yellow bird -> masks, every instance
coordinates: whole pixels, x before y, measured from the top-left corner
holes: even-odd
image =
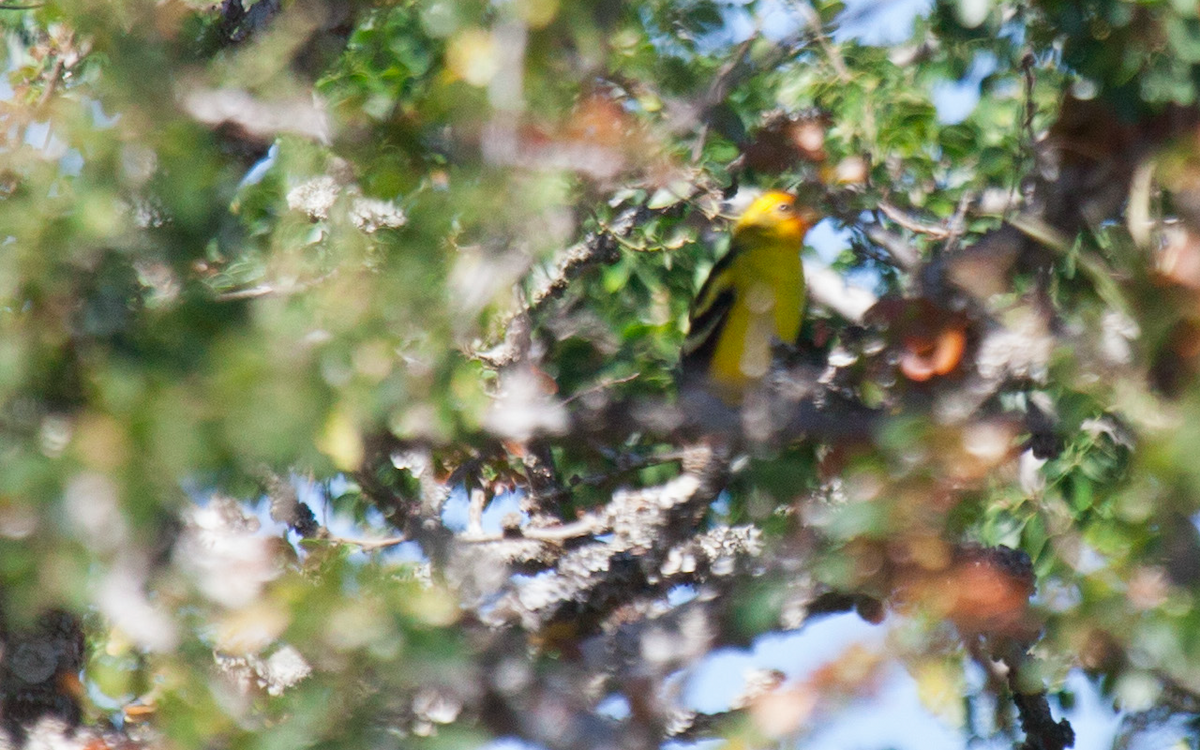
[[[736,402],[744,392],[762,379],[770,368],[774,341],[795,343],[803,318],[806,290],[800,251],[804,236],[819,218],[813,210],[798,204],[794,195],[780,191],[770,191],[755,199],[733,226],[730,251],[717,262],[694,300],[689,315],[689,332],[682,351],[681,362],[685,376],[704,375],[714,391],[727,401]]]

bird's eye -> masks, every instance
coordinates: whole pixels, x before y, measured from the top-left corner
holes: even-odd
[[[779,213],[783,214],[790,213],[793,209],[792,205],[785,203],[781,203],[776,206],[775,210]]]

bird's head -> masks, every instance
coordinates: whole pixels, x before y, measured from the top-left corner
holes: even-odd
[[[807,232],[820,218],[816,211],[797,202],[795,195],[781,191],[768,191],[753,201],[737,221],[733,230],[734,237],[756,235],[785,243],[799,245]]]

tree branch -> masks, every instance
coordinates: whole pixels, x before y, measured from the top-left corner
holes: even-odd
[[[581,242],[569,248],[559,255],[549,276],[501,324],[506,333],[500,344],[486,351],[475,351],[474,356],[494,368],[498,369],[511,365],[523,357],[529,345],[530,319],[546,304],[562,295],[573,280],[595,265],[610,264],[620,258],[617,238],[625,236],[632,228],[635,211],[631,209],[609,230],[590,234]]]
[[[910,217],[898,208],[886,201],[881,201],[878,205],[880,211],[900,227],[917,234],[922,234],[935,239],[945,239],[950,237],[952,233],[950,229],[923,223]]]
[[[305,292],[330,280],[338,274],[338,269],[333,269],[317,277],[306,280],[296,280],[285,282],[264,282],[253,287],[217,293],[214,298],[220,302],[225,302],[257,299],[276,296],[284,297]]]

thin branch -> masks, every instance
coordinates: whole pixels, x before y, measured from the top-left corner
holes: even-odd
[[[566,290],[572,280],[578,277],[585,270],[596,264],[615,261],[619,256],[614,246],[619,238],[628,234],[629,229],[621,227],[615,228],[606,226],[603,232],[588,236],[584,242],[569,249],[556,263],[554,271],[546,282],[533,291],[530,297],[529,306],[524,312],[533,312],[549,301],[558,297]]]
[[[905,271],[912,271],[920,264],[920,257],[916,250],[899,236],[884,229],[879,225],[869,225],[865,230],[867,237],[886,252],[890,257],[896,266]]]
[[[376,551],[397,546],[411,540],[406,537],[396,537],[373,540],[368,540],[356,539],[338,536],[330,536],[327,541],[339,544],[355,546],[359,547],[362,551],[367,552]]]
[[[701,125],[692,148],[691,157],[693,162],[698,162],[702,156],[703,148],[712,125],[712,116],[718,106],[724,102],[735,85],[742,80],[752,67],[748,62],[748,54],[754,42],[760,37],[756,33],[751,35],[734,49],[729,59],[715,75],[698,108]]]
[[[590,387],[575,393],[562,401],[563,405],[568,404],[580,398],[583,398],[608,389],[615,385],[621,384],[632,381],[641,376],[641,371],[623,377],[606,379]]]
[[[47,77],[45,87],[36,105],[35,110],[39,111],[45,107],[53,96],[63,75],[65,68],[65,63],[61,57],[56,57],[53,65]]]
[[[1000,729],[1011,735],[1013,730],[1010,713],[1003,709],[1004,704],[1000,700],[1004,695],[1011,669],[1003,662],[995,660],[991,655],[987,653],[981,640],[976,638],[966,638],[964,644],[970,657],[981,669],[985,675],[984,689],[997,698],[995,710],[995,725]]]
[[[1123,314],[1132,318],[1133,306],[1115,280],[1117,276],[1102,259],[1091,253],[1075,253],[1072,258],[1083,275],[1089,279],[1102,299]],[[1071,253],[1072,241],[1065,233],[1036,216],[1022,214],[1012,218],[1011,225],[1028,237],[1062,257],[1066,257]]]
[[[1036,103],[1034,99],[1034,90],[1036,82],[1036,77],[1034,71],[1034,65],[1036,59],[1032,52],[1026,52],[1021,61],[1021,66],[1024,82],[1024,114],[1022,124],[1023,134],[1026,140],[1026,145],[1031,148],[1034,142],[1033,124],[1036,113]]]
[[[400,531],[400,535],[392,539],[366,542],[364,550],[393,546],[407,540],[416,541],[430,560],[435,571],[439,571],[446,561],[453,534],[442,522],[442,511],[452,492],[452,487],[441,481],[434,469],[434,459],[430,447],[400,443],[389,433],[375,433],[365,440],[365,455],[362,467],[353,474],[364,496],[383,513],[390,523]],[[377,471],[385,466],[407,472],[417,481],[418,489],[415,497],[393,487],[381,479]]]
[[[820,19],[814,8],[806,2],[791,3],[805,19],[812,32],[813,37],[825,54],[841,82],[851,82],[853,78],[839,50],[833,46],[822,27]]]
[[[574,522],[549,527],[523,527],[512,529],[496,534],[469,534],[458,537],[456,541],[471,544],[492,543],[504,541],[525,540],[556,544],[561,544],[567,541],[606,533],[611,530],[611,524],[606,520],[598,516],[589,516]]]
[[[627,209],[610,222],[603,225],[600,231],[590,233],[580,242],[564,250],[555,261],[553,269],[544,281],[524,298],[502,323],[505,334],[501,342],[490,349],[473,351],[474,357],[497,369],[511,365],[521,359],[528,348],[532,317],[545,305],[561,296],[573,281],[594,266],[615,263],[620,257],[620,246],[648,211],[640,205]]]
[[[730,58],[717,73],[713,79],[704,98],[705,108],[710,108],[724,101],[735,83],[739,80],[739,68],[744,65],[748,54],[754,42],[759,38],[757,34],[753,34],[736,47]]]
[[[945,239],[951,236],[951,230],[946,228],[923,223],[912,218],[896,207],[885,201],[881,201],[878,206],[880,211],[899,226],[913,233],[926,235],[936,239]]]
[[[694,165],[699,162],[703,154],[703,148],[707,139],[710,125],[706,122],[701,124],[700,130],[697,135],[691,151],[691,160]]]
[[[312,279],[287,283],[263,283],[253,287],[219,293],[215,296],[216,301],[224,302],[256,299],[273,296],[279,296],[284,297],[305,292],[327,281],[336,276],[338,271],[335,269]]]
[[[519,360],[528,346],[529,318],[546,304],[562,295],[573,280],[595,265],[615,262],[620,257],[618,237],[628,233],[632,226],[632,216],[626,229],[625,222],[615,221],[612,228],[607,227],[601,232],[589,233],[584,240],[565,250],[556,261],[553,270],[545,281],[530,293],[503,322],[505,333],[503,341],[492,349],[473,352],[476,358],[497,369],[510,365]]]
[[[492,534],[471,530],[457,537],[454,541],[467,544],[480,544],[519,540],[537,541],[552,544],[560,544],[575,539],[598,535],[611,530],[611,523],[600,516],[589,516],[571,523],[545,527],[523,527]],[[402,536],[372,540],[357,539],[332,535],[327,541],[340,544],[356,546],[365,551],[374,551],[394,547],[411,540],[407,537]],[[483,492],[478,492],[479,496],[484,497]]]
[[[255,299],[274,295],[279,293],[279,289],[271,284],[262,284],[255,287],[227,292],[221,293],[216,296],[217,300],[221,302]]]
[[[1152,671],[1162,684],[1162,692],[1161,699],[1167,708],[1176,713],[1191,715],[1200,714],[1200,695],[1184,686],[1179,680],[1162,669]]]
[[[1033,71],[1034,55],[1028,51],[1022,56],[1021,67],[1023,79],[1023,109],[1020,134],[1017,139],[1017,146],[1015,158],[1017,164],[1023,164],[1029,154],[1033,153],[1034,144],[1033,121],[1036,110],[1034,99],[1035,76]],[[1002,216],[1003,220],[1008,220],[1014,207],[1016,195],[1022,180],[1019,170],[1015,169]]]
[[[1047,693],[1044,689],[1036,692],[1024,692],[1029,688],[1023,672],[1032,666],[1027,650],[1029,644],[1020,642],[1017,638],[1003,636],[1000,643],[993,647],[996,657],[1007,669],[1007,681],[1013,702],[1017,710],[1020,726],[1025,735],[1024,741],[1017,746],[1017,750],[1065,750],[1074,746],[1075,734],[1070,722],[1065,718],[1055,721],[1050,706]]]
[[[606,456],[617,465],[614,471],[589,475],[584,477],[574,476],[569,481],[571,488],[582,486],[587,487],[598,487],[603,486],[628,473],[650,467],[681,461],[684,455],[684,451],[670,451],[645,457],[626,454],[615,456]]]
[[[943,249],[943,252],[951,252],[958,247],[966,228],[966,214],[971,202],[974,198],[974,193],[968,190],[964,192],[960,199],[954,215],[949,222],[949,238]]]

